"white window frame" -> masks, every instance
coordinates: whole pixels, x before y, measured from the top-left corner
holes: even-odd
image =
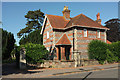
[[[100,30],[97,30],[97,38],[100,38]]]
[[[47,39],[49,39],[49,32],[47,30]]]
[[[84,29],[84,37],[87,37],[87,29]]]

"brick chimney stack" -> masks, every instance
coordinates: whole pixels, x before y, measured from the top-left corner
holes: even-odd
[[[96,23],[97,21],[100,25],[101,23],[100,14],[99,12],[96,16],[97,18]]]
[[[68,6],[64,6],[64,8],[62,12],[63,13],[63,17],[68,20],[70,20],[70,10],[68,10]]]

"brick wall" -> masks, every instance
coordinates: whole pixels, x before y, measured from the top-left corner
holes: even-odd
[[[87,37],[84,37],[84,28],[78,28],[74,29],[74,31],[71,29],[66,31],[54,30],[53,32],[51,25],[49,23],[48,21],[45,27],[45,29],[43,35],[43,45],[48,49],[52,48],[51,49],[52,51],[55,47],[56,42],[57,43],[64,33],[66,34],[69,39],[71,43],[71,47],[72,46],[70,50],[70,59],[74,59],[73,58],[73,31],[75,36],[74,37],[75,38],[74,45],[75,50],[79,50],[77,51],[81,52],[81,56],[82,54],[81,58],[86,59],[88,59],[88,50],[87,52],[88,46],[88,42],[89,44],[91,40],[96,39],[101,40],[105,42],[106,40],[105,36],[106,37],[105,31],[101,30],[100,31],[100,38],[97,37],[98,33],[97,34],[97,29],[95,30],[96,29],[90,30],[92,29],[87,29]],[[49,33],[49,39],[47,39],[47,30]],[[55,54],[54,52],[54,54],[58,55],[58,51],[57,49]],[[54,58],[57,59],[57,58],[58,57]]]
[[[96,39],[101,40],[105,42],[105,38],[106,40],[105,36],[105,32],[104,31],[100,31],[100,38],[97,37],[97,33],[98,35],[97,30],[93,30],[87,29],[87,37],[84,37],[84,30],[79,28],[77,30],[77,50],[80,51],[82,56],[81,57],[81,58],[86,59],[88,59],[88,50],[87,52],[88,46],[88,42],[89,44],[91,40]]]
[[[51,46],[53,50],[53,31],[51,26],[48,20],[47,23],[46,23],[43,35],[43,44],[46,48],[46,49],[50,50]],[[49,38],[47,40],[47,32],[49,32]]]
[[[65,32],[67,36],[71,43],[70,53],[70,57],[71,61],[73,58],[73,30],[69,30]]]

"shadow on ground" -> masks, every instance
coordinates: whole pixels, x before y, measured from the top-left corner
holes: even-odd
[[[25,70],[21,70],[16,67],[16,63],[10,63],[12,64],[8,63],[7,64],[3,64],[2,67],[2,75],[6,75],[15,74],[21,74],[19,73],[24,74],[30,74],[42,72],[44,71],[28,71],[27,69]]]

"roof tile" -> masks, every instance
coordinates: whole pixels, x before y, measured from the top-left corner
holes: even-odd
[[[66,34],[64,34],[60,40],[55,44],[57,45],[71,45],[71,43]]]
[[[62,16],[51,15],[47,15],[48,18],[52,27],[55,28],[64,28],[69,21],[70,20],[67,20]]]
[[[89,18],[83,14],[79,14],[81,15],[78,15],[74,17],[69,20],[67,20],[62,16],[51,15],[47,15],[48,18],[52,27],[55,28],[66,28],[72,26],[72,24],[81,26],[86,27],[91,27],[89,28],[93,27],[96,28],[100,28],[109,29],[105,27],[93,20]]]

